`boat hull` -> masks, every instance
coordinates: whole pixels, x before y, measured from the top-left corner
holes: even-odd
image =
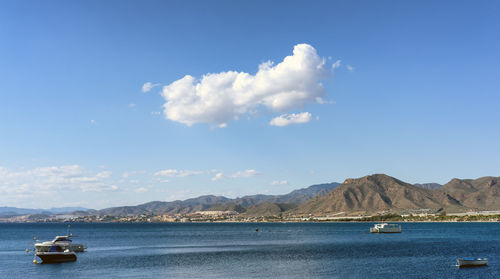
[[[382,229],[374,228],[370,228],[370,232],[373,233],[401,233],[401,230],[399,229]]]
[[[41,260],[42,258],[42,263],[57,263],[72,262],[77,260],[77,257],[75,253],[71,252],[40,252],[35,254],[38,256]]]
[[[488,263],[487,259],[457,259],[457,266],[460,267],[471,267],[486,266]]]

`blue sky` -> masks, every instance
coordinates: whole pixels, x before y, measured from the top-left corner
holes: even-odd
[[[212,194],[234,197],[258,193],[279,194],[314,184],[330,182],[377,173],[385,173],[411,183],[435,182],[445,183],[452,178],[475,178],[488,175],[498,176],[500,151],[499,77],[500,50],[500,5],[495,1],[118,1],[1,1],[0,11],[0,206],[35,207],[44,208],[75,205],[98,208],[120,205],[132,205],[153,200],[173,200]],[[145,93],[141,88],[148,82],[155,86]]]

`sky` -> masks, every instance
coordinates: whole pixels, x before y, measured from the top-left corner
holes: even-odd
[[[500,112],[500,51],[500,5],[498,1],[104,1],[7,1],[0,1],[0,206],[35,208],[78,206],[97,209],[123,205],[135,205],[155,200],[169,201],[211,194],[234,198],[250,194],[282,194],[315,184],[337,182],[376,173],[384,173],[410,183],[445,183],[454,178],[476,178],[484,176],[500,176]]]

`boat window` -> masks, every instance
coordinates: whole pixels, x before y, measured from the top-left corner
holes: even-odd
[[[71,242],[71,240],[67,238],[59,238],[57,239],[53,242],[63,241],[67,241]]]
[[[56,245],[54,245],[49,248],[49,252],[61,252],[63,251],[61,247]]]

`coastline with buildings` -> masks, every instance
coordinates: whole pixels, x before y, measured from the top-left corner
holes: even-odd
[[[293,215],[271,216],[247,216],[234,211],[199,211],[197,212],[188,214],[162,215],[149,215],[145,214],[124,216],[99,215],[77,216],[69,214],[57,215],[27,215],[0,217],[0,223],[55,223],[59,222],[82,223],[175,223],[198,222],[226,222],[230,223],[239,222],[341,222],[372,222],[383,221],[406,222],[500,222],[500,211],[474,211],[454,213],[418,213],[396,214],[388,212],[382,212],[372,215],[367,215],[347,216],[342,213],[323,216],[301,216]]]

